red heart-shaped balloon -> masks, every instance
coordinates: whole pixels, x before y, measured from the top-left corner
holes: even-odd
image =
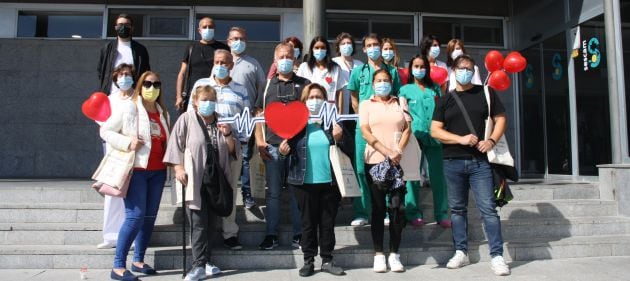
[[[518,52],[511,52],[505,59],[503,63],[503,66],[506,71],[510,73],[517,73],[522,71],[526,68],[527,62],[525,58]]]
[[[111,108],[108,96],[101,92],[94,92],[82,105],[82,111],[85,116],[93,120],[103,122],[107,120],[111,114]]]
[[[285,139],[290,139],[299,133],[307,124],[309,116],[309,112],[305,104],[299,101],[294,101],[286,104],[281,102],[272,102],[266,106],[264,116],[266,125],[277,135]]]
[[[499,70],[500,71],[495,71],[491,73],[489,78],[488,81],[488,85],[494,89],[498,91],[504,91],[510,88],[511,81],[509,77],[505,71]]]
[[[491,50],[486,54],[485,59],[485,66],[488,71],[489,72],[493,72],[501,69],[503,65],[504,61],[504,57],[503,56],[499,51],[495,50]]]
[[[447,81],[448,77],[448,71],[445,69],[441,67],[434,65],[430,67],[430,76],[431,80],[439,85],[443,84]]]

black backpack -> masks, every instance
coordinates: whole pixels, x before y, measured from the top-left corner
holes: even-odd
[[[229,216],[232,212],[234,203],[233,190],[223,171],[219,163],[219,156],[218,149],[212,146],[212,142],[202,119],[197,114],[197,118],[200,125],[205,136],[207,148],[207,157],[204,169],[201,186],[201,193],[208,193],[208,205],[218,216],[225,217]]]

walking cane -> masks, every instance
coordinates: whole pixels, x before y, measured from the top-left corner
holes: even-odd
[[[186,186],[182,184],[182,218],[183,216],[182,225],[182,236],[183,240],[182,247],[183,260],[182,265],[182,279],[184,279],[186,275],[186,255],[187,257],[186,248],[186,216],[185,201],[186,203],[185,196],[186,191],[185,193]]]

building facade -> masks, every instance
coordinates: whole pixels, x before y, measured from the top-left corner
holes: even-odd
[[[421,38],[426,34],[436,34],[444,47],[451,38],[463,38],[468,52],[477,60],[484,78],[487,74],[482,61],[488,50],[519,51],[528,59],[528,69],[517,75],[511,75],[512,87],[500,95],[509,116],[508,138],[523,176],[587,178],[599,175],[597,165],[629,162],[626,113],[627,106],[624,65],[630,59],[621,46],[630,46],[630,0],[614,1],[610,9],[605,9],[607,1],[585,0],[483,1],[325,1],[324,35],[331,39],[343,31],[353,34],[359,43],[361,37],[371,31],[397,41],[404,62],[418,52]],[[175,80],[187,44],[197,38],[196,25],[201,16],[211,16],[216,20],[216,39],[224,41],[231,26],[245,26],[249,35],[248,51],[267,68],[272,63],[274,45],[287,36],[298,36],[307,46],[311,38],[304,38],[302,1],[273,0],[255,1],[135,1],[129,6],[126,1],[69,0],[65,1],[0,1],[0,93],[5,100],[0,111],[0,160],[0,177],[89,177],[102,157],[97,125],[80,114],[81,103],[97,88],[96,64],[100,47],[114,37],[113,24],[117,14],[126,13],[134,18],[134,38],[147,46],[151,59],[151,68],[161,74],[164,85],[163,93],[169,105],[174,104]],[[609,23],[607,11],[620,17]],[[365,60],[365,56],[357,44],[357,58]],[[611,57],[614,64],[615,79],[611,82]],[[609,48],[610,36],[619,47]],[[445,60],[446,51],[443,47],[440,59]]]

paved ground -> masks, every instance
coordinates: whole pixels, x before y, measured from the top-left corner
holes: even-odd
[[[548,260],[525,262],[515,262],[511,264],[512,275],[505,277],[497,277],[490,271],[488,263],[477,263],[458,270],[449,270],[443,267],[431,265],[410,267],[405,273],[388,273],[380,274],[374,273],[369,269],[349,269],[346,276],[337,278],[328,274],[318,272],[314,276],[307,278],[298,277],[297,269],[286,270],[256,271],[227,271],[222,275],[208,279],[226,280],[269,281],[302,280],[357,280],[361,281],[416,280],[534,280],[552,280],[556,281],[575,280],[595,281],[602,280],[630,280],[630,257],[608,257],[606,258],[587,258],[556,260]],[[30,280],[52,281],[63,280],[80,280],[79,270],[68,270],[64,269],[52,270],[17,269],[0,270],[0,280]],[[181,271],[166,271],[157,276],[146,277],[141,279],[158,281],[171,280],[181,280]],[[88,280],[110,280],[108,270],[88,270]]]

